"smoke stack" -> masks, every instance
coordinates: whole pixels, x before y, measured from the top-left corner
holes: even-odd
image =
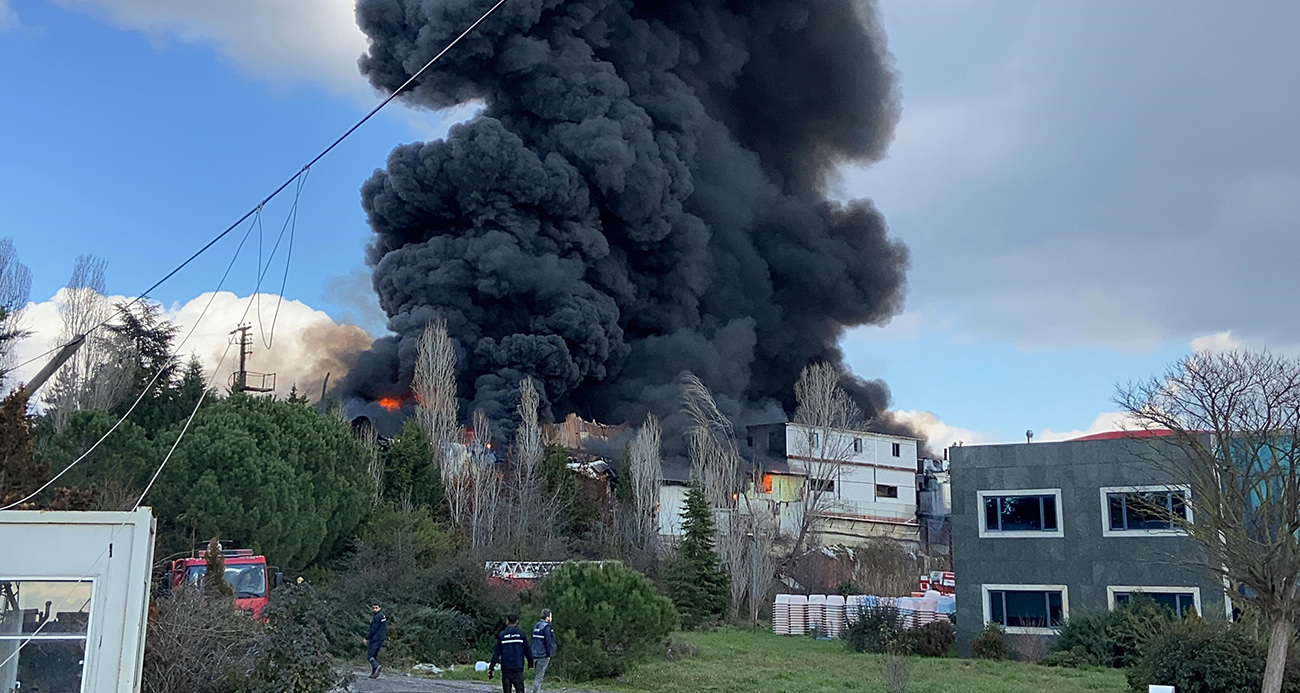
[[[838,339],[848,327],[886,322],[902,308],[908,253],[869,201],[840,205],[826,199],[825,189],[839,163],[875,161],[884,154],[899,114],[895,78],[873,4],[850,0],[649,1],[644,0],[521,0],[505,4],[401,97],[410,105],[434,109],[479,101],[484,110],[437,141],[399,146],[362,189],[362,201],[375,236],[367,251],[375,288],[396,336],[378,341],[349,374],[342,390],[371,401],[409,387],[418,336],[433,315],[443,316],[458,347],[463,413],[480,408],[499,422],[511,417],[518,380],[527,374],[544,385],[543,417],[575,411],[601,421],[637,420],[656,410],[669,430],[679,401],[677,378],[684,370],[697,374],[731,415],[791,406],[799,370],[812,361],[842,362]],[[488,8],[491,1],[358,0],[357,21],[372,43],[359,65],[374,86],[391,91]],[[881,414],[889,400],[884,383],[853,379],[847,383],[867,414]]]

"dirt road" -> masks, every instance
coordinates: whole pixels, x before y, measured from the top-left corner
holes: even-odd
[[[352,688],[356,693],[487,693],[500,690],[499,680],[495,679],[490,683],[482,682],[450,681],[407,675],[403,673],[390,673],[386,671],[379,679],[373,680],[367,678],[368,672],[356,672],[356,680]],[[581,690],[548,685],[543,688],[548,693],[601,693],[597,691]],[[531,671],[525,681],[531,691]]]

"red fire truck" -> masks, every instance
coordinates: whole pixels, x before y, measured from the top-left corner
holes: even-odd
[[[274,568],[268,568],[265,556],[255,554],[251,549],[221,549],[225,562],[225,580],[231,587],[234,593],[236,606],[250,613],[256,618],[261,618],[263,610],[268,606],[271,588],[283,585],[283,575]],[[169,586],[174,589],[184,585],[197,586],[205,576],[207,569],[206,561],[207,549],[197,551],[194,556],[175,560],[168,575]]]

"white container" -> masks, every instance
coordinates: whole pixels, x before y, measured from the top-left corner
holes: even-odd
[[[777,594],[775,600],[773,607],[772,625],[774,634],[781,635],[790,635],[790,599],[791,595],[785,594]]]
[[[824,618],[826,599],[826,595],[810,595],[808,598],[807,615],[807,627],[810,631],[814,628],[821,630],[825,629]]]
[[[1175,686],[1155,685],[1149,685],[1148,689],[1148,693],[1175,693]]]
[[[824,610],[824,630],[826,635],[830,637],[838,637],[846,629],[846,617],[845,610],[846,598],[840,595],[827,595]]]
[[[808,631],[807,619],[808,597],[804,595],[790,595],[789,618],[789,633],[792,635],[805,635]]]

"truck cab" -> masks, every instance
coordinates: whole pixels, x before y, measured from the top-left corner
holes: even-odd
[[[225,562],[225,579],[234,593],[236,607],[248,612],[256,618],[262,619],[264,610],[269,603],[271,589],[282,582],[282,575],[273,569],[269,569],[264,556],[254,554],[251,549],[222,549]],[[170,582],[173,589],[186,585],[197,588],[207,572],[206,550],[200,550],[196,556],[174,560],[170,574]]]

